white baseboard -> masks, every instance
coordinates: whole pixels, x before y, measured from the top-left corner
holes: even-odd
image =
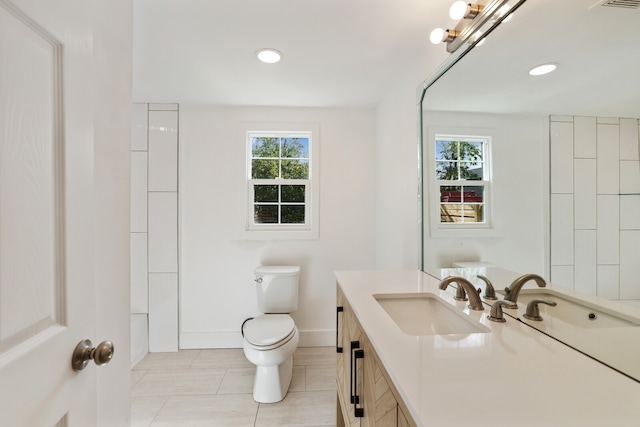
[[[182,332],[180,335],[180,349],[203,349],[226,348],[242,348],[242,336],[240,332]],[[300,339],[298,347],[314,347],[335,346],[335,330],[314,330],[310,331],[299,331]]]

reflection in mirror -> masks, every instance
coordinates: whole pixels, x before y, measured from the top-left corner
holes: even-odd
[[[421,115],[421,160],[423,205],[422,258],[424,271],[435,271],[462,262],[484,262],[522,273],[538,273],[550,282],[586,295],[620,301],[640,307],[640,266],[637,249],[640,245],[640,167],[639,142],[640,92],[640,2],[624,2],[628,7],[619,7],[599,0],[525,0],[515,11],[510,21],[500,23],[485,39],[483,43],[463,52],[456,52],[420,87],[418,98]],[[486,227],[479,227],[459,222],[442,225],[443,196],[451,196],[439,184],[436,135],[454,135],[458,137],[488,137],[491,142],[483,158],[490,165],[483,173]],[[557,66],[552,73],[534,76],[528,74],[533,67],[550,63]],[[464,205],[462,182],[449,187],[461,192],[459,204]],[[507,285],[489,276],[498,290]]]

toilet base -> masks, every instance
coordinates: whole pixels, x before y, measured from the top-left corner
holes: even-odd
[[[290,356],[286,361],[279,365],[275,366],[257,366],[254,380],[253,391],[253,397],[256,402],[263,403],[274,403],[283,400],[288,390],[292,378],[293,356]]]

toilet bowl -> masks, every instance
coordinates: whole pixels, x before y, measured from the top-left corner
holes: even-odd
[[[243,327],[244,338],[243,343],[244,354],[250,362],[256,366],[256,370],[253,388],[253,397],[255,401],[262,403],[274,403],[284,399],[291,382],[293,363],[293,355],[299,343],[299,335],[292,318],[286,314],[264,314],[245,323]]]
[[[253,399],[260,403],[274,403],[280,401],[285,397],[291,382],[293,363],[293,355],[299,343],[299,334],[293,319],[289,314],[297,309],[298,303],[298,281],[299,267],[285,266],[281,267],[258,267],[255,272],[256,290],[258,298],[258,307],[263,314],[244,322],[242,326],[243,344],[244,353],[247,359],[256,366],[256,370],[253,388]]]

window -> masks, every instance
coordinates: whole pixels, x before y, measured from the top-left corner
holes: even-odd
[[[480,137],[461,135],[449,135],[435,134],[432,140],[434,143],[432,147],[433,158],[432,169],[431,205],[436,209],[431,210],[432,224],[436,229],[445,230],[487,228],[491,225],[489,208],[490,190],[489,145],[490,137],[486,136]]]
[[[269,232],[268,238],[278,238],[277,232],[287,232],[286,238],[294,237],[290,232],[306,232],[317,233],[317,217],[314,200],[317,196],[312,184],[314,143],[312,131],[255,131],[247,130],[246,134],[247,150],[247,230],[251,232]],[[303,233],[300,237],[314,237]]]

